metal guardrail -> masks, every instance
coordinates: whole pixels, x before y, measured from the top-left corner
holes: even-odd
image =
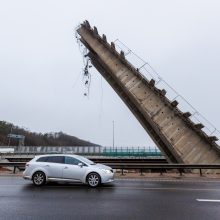
[[[92,160],[93,161],[97,163],[122,163],[120,164],[129,163],[152,163],[167,163],[166,159],[164,158],[153,158],[155,157],[148,158],[144,157],[140,158],[133,158],[127,157],[129,158],[121,157],[122,158],[116,157],[94,157],[88,156],[87,158]],[[10,156],[4,156],[3,158],[8,160],[10,162],[28,162],[34,157],[26,156],[22,157]]]
[[[39,155],[54,154],[63,154],[63,152],[54,151],[52,152],[15,152],[1,153],[0,151],[0,156],[15,156],[13,155],[22,156],[27,156],[32,155],[36,156]],[[77,155],[92,156],[103,156],[102,154],[98,153],[77,153]],[[73,152],[69,153],[68,152],[65,154],[74,154],[76,153],[71,153]]]
[[[25,166],[26,163],[24,162],[0,162],[0,167],[6,167],[4,166],[10,167],[14,167],[14,166],[18,167],[21,166]]]
[[[88,158],[97,163],[112,164],[144,164],[155,164],[157,163],[162,164],[167,163],[166,159],[164,158],[89,158],[88,156]]]
[[[119,163],[111,163],[113,164],[108,163],[108,165],[115,169],[121,169],[121,172],[123,176],[124,174],[124,170],[132,169],[136,169],[140,170],[142,176],[143,172],[143,170],[155,170],[160,171],[161,175],[162,175],[163,172],[167,170],[177,169],[182,177],[183,170],[192,170],[196,169],[199,170],[200,176],[202,176],[202,170],[207,170],[220,169],[220,164],[178,164],[157,164],[141,163],[137,164],[139,163],[134,164],[130,163],[123,164]]]
[[[143,170],[155,170],[160,171],[161,175],[165,170],[168,170],[177,169],[179,172],[181,176],[185,169],[186,170],[192,170],[196,169],[200,171],[200,175],[202,176],[202,170],[219,169],[220,169],[220,164],[159,164],[139,163],[117,163],[105,162],[107,163],[102,162],[106,165],[110,166],[114,169],[120,169],[123,176],[124,174],[124,170],[133,170],[137,169],[140,170],[141,174],[143,174]],[[17,172],[16,171],[16,168],[23,167],[25,167],[26,162],[0,162],[0,167],[12,167],[14,168],[13,173]]]
[[[13,167],[13,173],[17,172],[16,171],[16,168],[25,167],[25,164],[27,163],[23,162],[0,162],[0,167]]]

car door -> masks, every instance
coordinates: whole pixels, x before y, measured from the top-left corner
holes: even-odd
[[[62,178],[62,174],[64,166],[64,156],[48,156],[47,160],[44,164],[45,169],[47,170],[47,174],[48,178]]]
[[[74,181],[83,181],[83,179],[87,169],[87,165],[85,164],[81,161],[73,157],[67,156],[65,156],[65,165],[63,169],[63,179],[70,179]],[[80,166],[77,164],[81,163],[84,166]]]

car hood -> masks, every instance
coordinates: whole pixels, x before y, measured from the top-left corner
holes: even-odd
[[[111,170],[112,168],[108,166],[101,164],[96,164],[92,166],[102,169]]]

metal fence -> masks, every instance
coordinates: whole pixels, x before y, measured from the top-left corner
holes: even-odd
[[[124,147],[118,148],[114,148],[110,147],[108,148],[104,148],[102,153],[104,156],[119,157],[124,157],[122,156],[130,157],[148,157],[155,156],[159,157],[163,156],[160,151],[156,148],[137,147],[128,147],[122,148]]]
[[[89,156],[97,156],[118,157],[161,157],[163,156],[159,150],[155,147],[154,148],[150,147],[112,147],[90,146],[54,146],[23,146],[19,147],[0,147],[0,155],[33,155],[57,153],[75,154]],[[11,149],[7,151],[6,149]]]

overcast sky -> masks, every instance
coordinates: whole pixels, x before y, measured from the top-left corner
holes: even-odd
[[[115,145],[120,146],[143,146],[154,145],[144,130],[117,95],[94,68],[91,70],[92,76],[91,90],[89,99],[83,96],[84,90],[81,76],[82,68],[82,57],[79,51],[74,35],[74,28],[86,19],[93,25],[97,26],[100,34],[105,33],[109,42],[118,38],[126,44],[144,59],[148,61],[160,74],[169,83],[218,128],[220,128],[220,104],[219,100],[220,88],[220,2],[209,0],[205,1],[199,0],[174,1],[168,0],[137,1],[117,0],[108,1],[98,0],[88,1],[58,0],[43,0],[33,1],[29,0],[9,1],[0,0],[0,120],[4,120],[37,132],[62,131],[71,135],[103,145],[112,145],[112,121],[115,120]]]

